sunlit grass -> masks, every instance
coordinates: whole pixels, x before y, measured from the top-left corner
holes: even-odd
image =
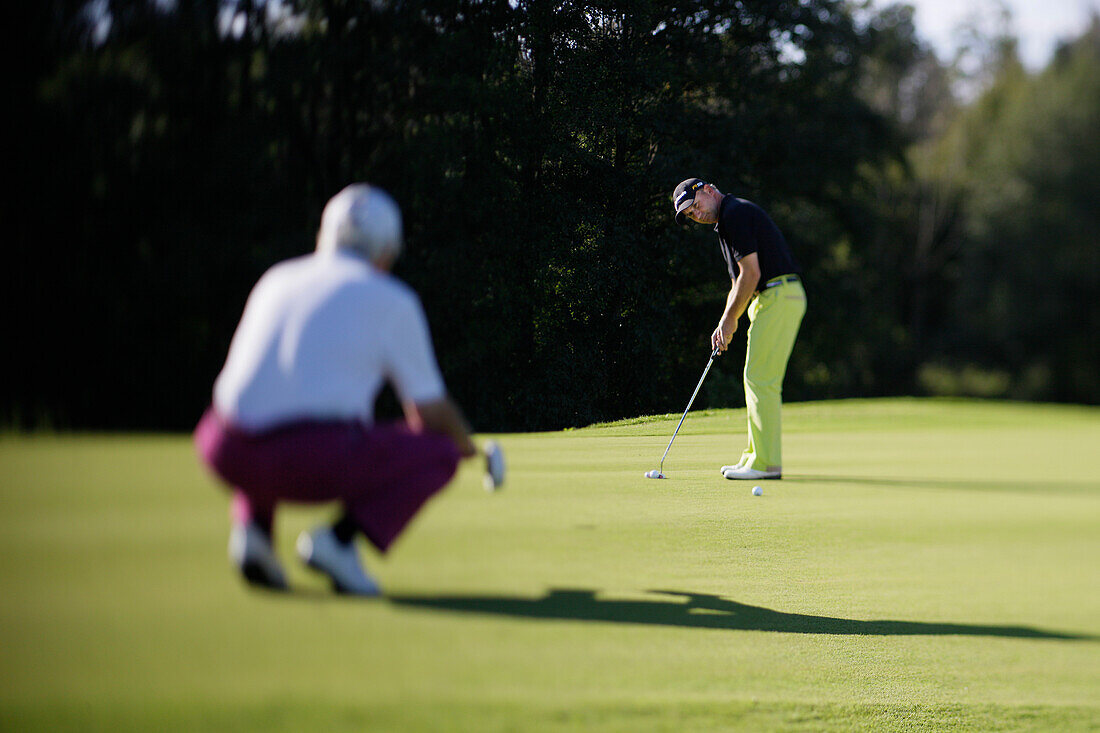
[[[296,590],[283,596],[246,590],[227,566],[225,495],[199,467],[185,436],[7,436],[0,447],[0,728],[94,730],[1088,730],[1100,722],[1100,410],[987,402],[880,400],[790,405],[785,412],[785,479],[763,483],[763,497],[717,474],[742,449],[743,410],[690,413],[665,464],[665,482],[642,478],[661,456],[680,414],[556,433],[501,435],[512,473],[503,493],[485,494],[476,465],[464,466],[453,485],[433,501],[385,559],[364,548],[367,563],[389,593],[386,601],[339,599],[293,559],[293,539],[300,530],[332,515],[332,508],[289,508],[278,517],[278,546]]]

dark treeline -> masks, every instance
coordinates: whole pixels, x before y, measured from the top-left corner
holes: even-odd
[[[323,202],[349,182],[365,180],[389,189],[404,209],[408,247],[396,273],[421,293],[447,383],[479,430],[547,429],[680,409],[708,354],[707,342],[729,286],[711,231],[674,227],[667,196],[678,180],[696,174],[770,209],[806,267],[810,305],[786,384],[787,400],[927,392],[1100,402],[1097,238],[1100,189],[1100,33],[1094,28],[1034,77],[1020,69],[1008,38],[987,45],[988,92],[965,108],[952,99],[950,73],[913,33],[911,11],[897,6],[863,17],[837,0],[710,2],[302,1],[58,1],[24,4],[19,28],[29,46],[12,73],[18,131],[9,169],[19,194],[3,203],[12,235],[5,289],[11,377],[0,390],[3,422],[18,427],[186,429],[204,409],[250,286],[268,265],[311,249]],[[697,405],[742,405],[737,348],[723,361]]]

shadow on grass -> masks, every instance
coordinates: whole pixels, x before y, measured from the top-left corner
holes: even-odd
[[[651,591],[687,600],[683,602],[599,599],[594,590],[572,589],[555,589],[538,599],[503,596],[392,596],[387,600],[396,605],[445,611],[494,615],[523,618],[590,621],[694,628],[761,631],[808,634],[839,635],[920,636],[948,635],[1095,641],[1097,637],[1045,631],[1028,627],[977,625],[886,620],[859,620],[789,613],[743,604],[712,595],[674,591]]]
[[[943,490],[958,490],[1027,493],[1100,493],[1100,482],[1090,481],[1060,480],[1056,478],[1028,481],[1006,481],[955,479],[938,479],[834,476],[799,475],[784,475],[783,483],[830,483],[909,488],[925,488]]]

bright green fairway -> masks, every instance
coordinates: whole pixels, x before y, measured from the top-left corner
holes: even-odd
[[[384,601],[337,599],[292,557],[296,533],[333,514],[332,509],[287,508],[278,518],[279,548],[297,591],[282,595],[247,590],[228,566],[226,496],[198,466],[187,437],[11,437],[0,439],[0,730],[472,730],[1094,730],[1100,727],[1100,409],[992,403],[886,400],[789,405],[785,410],[785,480],[762,482],[763,496],[718,474],[742,449],[744,410],[691,413],[665,462],[666,481],[642,478],[659,460],[680,415],[556,433],[501,436],[512,473],[504,492],[486,495],[473,463],[423,512],[385,560],[364,548],[365,559],[390,596]]]

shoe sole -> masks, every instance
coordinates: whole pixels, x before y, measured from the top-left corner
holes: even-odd
[[[331,584],[333,592],[344,595],[350,594],[347,588],[334,577],[328,570],[317,564],[310,558],[302,558],[307,566],[315,572],[323,575],[328,578]]]
[[[382,595],[382,589],[378,589],[371,593],[363,593],[351,590],[338,580],[332,577],[328,570],[325,570],[314,565],[309,565],[307,561],[308,566],[328,579],[332,584],[332,592],[341,595],[354,595],[355,598],[376,598]]]
[[[252,586],[275,591],[285,591],[288,587],[285,581],[271,576],[266,570],[262,564],[258,562],[245,562],[240,568],[242,574],[245,580]]]
[[[380,590],[370,593],[364,593],[350,590],[345,587],[334,579],[333,578],[332,583],[334,592],[340,595],[346,595],[361,598],[377,597],[382,595]]]
[[[375,592],[367,594],[352,590],[337,580],[335,576],[326,569],[313,562],[311,558],[302,557],[303,562],[312,570],[325,576],[330,580],[333,592],[342,595],[348,595],[358,597],[377,597],[382,595],[382,591],[379,587]]]
[[[731,477],[723,475],[723,477],[729,480],[739,480],[743,481],[762,480],[781,480],[783,475],[768,476],[751,478],[745,477]]]

